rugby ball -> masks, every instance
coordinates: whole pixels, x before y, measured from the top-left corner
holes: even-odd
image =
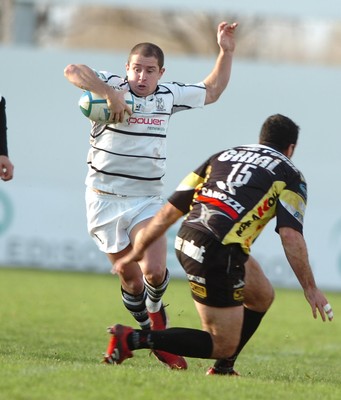
[[[111,112],[108,107],[106,99],[101,98],[96,94],[89,91],[84,91],[79,100],[78,104],[82,113],[88,118],[92,121],[100,123],[111,123]],[[125,92],[125,100],[128,105],[133,109],[134,102],[132,94],[129,92]]]

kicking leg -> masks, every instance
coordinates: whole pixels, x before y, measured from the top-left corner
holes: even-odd
[[[113,336],[115,343],[115,347],[110,355],[108,355],[108,362],[120,364],[124,360],[133,356],[132,350],[147,349],[169,352],[174,354],[183,355],[196,358],[227,358],[234,354],[238,345],[243,317],[242,313],[243,307],[241,306],[220,308],[211,307],[195,302],[204,330],[185,328],[170,328],[160,331],[135,330],[129,327],[118,325],[111,327],[109,331]],[[228,330],[229,334],[225,335]]]

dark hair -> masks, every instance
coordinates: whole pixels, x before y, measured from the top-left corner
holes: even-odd
[[[283,152],[288,148],[290,144],[296,144],[297,142],[299,130],[299,126],[294,123],[291,119],[280,114],[276,114],[267,118],[263,124],[261,130],[259,138],[259,143],[273,148],[279,151]]]
[[[140,43],[134,46],[131,50],[128,59],[128,64],[130,63],[132,55],[139,54],[143,56],[144,57],[154,57],[157,59],[160,69],[163,67],[164,63],[164,54],[160,47],[152,43],[146,42],[142,43]]]

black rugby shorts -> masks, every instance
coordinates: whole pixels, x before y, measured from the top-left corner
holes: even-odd
[[[182,225],[177,235],[175,243],[176,254],[179,261],[187,275],[193,299],[200,303],[210,306],[217,307],[230,307],[242,305],[244,298],[243,291],[244,287],[245,267],[245,263],[249,257],[242,250],[239,244],[224,245],[215,238],[198,230]]]

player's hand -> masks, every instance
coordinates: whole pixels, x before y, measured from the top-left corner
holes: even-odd
[[[130,106],[125,102],[125,100],[124,96],[127,91],[122,91],[112,89],[114,90],[111,90],[107,98],[107,102],[108,106],[111,111],[112,115],[111,122],[116,123],[123,122],[125,117],[125,113],[128,113],[128,115],[132,115],[132,110]]]
[[[4,155],[0,156],[0,178],[4,181],[8,181],[12,179],[13,177],[14,167],[13,165],[7,156],[2,156]]]
[[[223,51],[227,51],[232,53],[234,51],[235,47],[234,33],[238,25],[237,21],[231,24],[230,24],[226,22],[223,22],[219,24],[217,32],[217,40],[218,44]]]
[[[129,267],[131,263],[140,261],[143,258],[144,252],[137,252],[133,249],[125,255],[117,260],[116,262],[115,260],[115,264],[112,269],[112,273],[115,274],[115,273],[124,274],[125,270]]]
[[[332,321],[334,316],[333,311],[331,306],[326,298],[320,290],[316,288],[309,290],[305,290],[304,294],[311,307],[313,315],[313,316],[316,320],[317,316],[317,309],[323,321],[326,321],[326,317],[327,317],[329,321]]]

